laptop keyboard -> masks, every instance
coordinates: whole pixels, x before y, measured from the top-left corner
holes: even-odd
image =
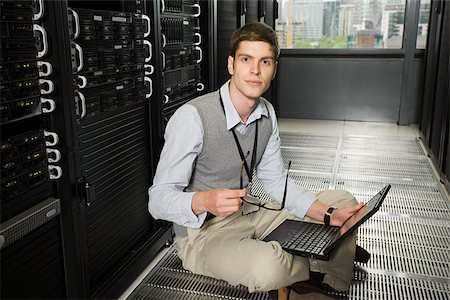
[[[331,239],[330,236],[335,235],[336,231],[340,229],[333,227],[317,226],[317,224],[309,223],[300,230],[289,240],[283,243],[282,247],[286,249],[309,252],[310,253],[321,254],[323,250],[329,243]]]

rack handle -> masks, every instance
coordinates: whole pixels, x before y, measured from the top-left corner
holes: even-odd
[[[203,59],[203,53],[202,49],[198,46],[195,46],[195,50],[199,51],[199,58],[196,62],[196,63],[200,63]]]
[[[49,113],[53,112],[56,108],[56,104],[54,100],[46,98],[41,98],[40,100],[42,104],[46,104],[47,103],[49,104],[49,108],[43,107],[42,108],[42,112],[45,113]]]
[[[40,52],[37,53],[37,58],[40,58],[46,55],[48,51],[48,43],[47,34],[44,28],[37,24],[33,24],[33,29],[36,31],[40,32],[42,36],[42,40],[43,48]]]
[[[200,83],[197,83],[197,91],[203,91],[205,87],[204,84]]]
[[[149,93],[146,93],[146,97],[145,95],[146,99],[147,99],[151,97],[153,93],[153,89],[152,80],[148,77],[145,76],[144,79],[146,82],[149,82],[148,87],[149,85]]]
[[[59,179],[62,175],[62,168],[58,166],[50,165],[48,166],[49,174],[50,179],[54,180]]]
[[[194,43],[194,45],[200,45],[202,41],[202,39],[201,34],[196,32],[196,33],[193,34],[198,37],[198,42]]]
[[[78,75],[77,77],[77,81],[80,80],[81,80],[81,84],[77,83],[77,87],[81,89],[86,87],[87,86],[87,82],[88,82],[86,77],[81,75]]]
[[[201,8],[199,4],[193,4],[193,7],[196,7],[198,10],[198,12],[192,16],[196,17],[199,17],[201,14]]]
[[[76,66],[76,72],[80,72],[83,69],[84,65],[83,56],[83,52],[82,48],[78,44],[74,43],[74,46],[77,51],[79,60],[79,64],[80,65]]]
[[[81,104],[81,112],[79,112],[80,116],[80,119],[84,118],[86,115],[86,103],[85,96],[79,91],[74,91],[78,94]]]
[[[48,162],[50,163],[54,163],[59,161],[61,158],[61,154],[59,150],[55,149],[53,149],[47,148],[46,150]]]
[[[68,8],[68,10],[72,15],[74,18],[75,23],[74,21],[75,30],[73,38],[74,39],[78,38],[78,37],[80,33],[80,27],[79,16],[77,12],[70,8]]]
[[[43,77],[44,76],[48,76],[52,74],[53,68],[52,70],[52,66],[49,62],[39,61],[38,60],[37,64],[39,71],[39,76]],[[45,71],[44,69],[44,65],[46,69]]]
[[[162,38],[162,48],[166,47],[167,42],[166,37],[163,33],[161,34]]]
[[[51,140],[46,140],[45,143],[47,147],[51,147],[57,145],[58,141],[59,143],[59,138],[57,134],[54,132],[44,131],[44,136],[47,137],[51,137]]]
[[[152,56],[152,45],[150,41],[146,40],[144,40],[144,45],[147,45],[148,46],[148,50],[149,54],[148,57],[145,58],[145,62],[149,62],[151,60]]]
[[[154,73],[154,66],[149,64],[144,64],[145,74],[146,75],[150,75]],[[147,69],[150,69],[150,71],[147,71]]]
[[[39,9],[38,13],[34,14],[33,16],[33,20],[35,21],[41,19],[44,14],[44,0],[39,0],[37,1],[39,5]]]
[[[53,92],[54,90],[54,84],[51,80],[43,79],[39,79],[40,90],[41,94],[49,94]],[[46,89],[44,88],[44,84],[46,84],[48,85],[48,89]]]
[[[165,70],[166,62],[166,57],[164,52],[161,52],[162,58],[162,70]]]
[[[143,14],[142,13],[142,17],[146,22],[147,20],[147,30],[144,34],[144,38],[145,38],[149,36],[151,32],[151,23],[150,19],[147,15]]]

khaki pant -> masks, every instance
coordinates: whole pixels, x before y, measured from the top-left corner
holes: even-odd
[[[248,287],[250,292],[273,290],[290,285],[296,282],[308,280],[310,271],[325,273],[324,281],[336,290],[347,291],[351,285],[354,255],[355,255],[355,235],[349,236],[332,254],[329,261],[324,261],[292,255],[283,250],[278,242],[265,242],[261,240],[285,220],[294,218],[284,211],[279,212],[261,209],[260,211],[244,216],[239,212],[227,217],[216,217],[207,222],[199,229],[188,228],[188,236],[175,239],[179,257],[182,261],[184,268],[194,273],[208,276],[227,281],[231,285],[241,284]],[[316,196],[323,202],[338,208],[355,205],[356,201],[353,195],[345,191],[337,190],[328,190],[320,193]],[[305,217],[304,221],[313,221]]]

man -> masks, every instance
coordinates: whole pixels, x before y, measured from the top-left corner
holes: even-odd
[[[261,96],[269,87],[276,72],[279,49],[275,32],[269,27],[261,23],[250,23],[238,29],[231,38],[231,50],[228,60],[228,70],[232,78],[217,91],[194,99],[178,109],[168,122],[165,133],[165,143],[157,169],[153,185],[149,190],[149,210],[155,219],[165,219],[174,223],[176,248],[185,268],[195,273],[222,279],[234,285],[241,284],[247,286],[250,292],[274,290],[291,285],[306,287],[310,284],[312,289],[293,289],[301,293],[313,291],[322,292],[324,287],[342,291],[348,290],[351,282],[356,237],[351,237],[337,249],[329,261],[320,261],[291,255],[282,250],[279,243],[261,240],[286,219],[296,217],[308,220],[325,221],[331,225],[339,226],[364,204],[358,204],[352,195],[343,191],[324,191],[316,196],[289,180],[285,191],[286,173],[281,155],[279,134],[274,107]],[[251,179],[254,169],[266,192],[280,203],[285,192],[285,205],[283,210],[271,210],[242,201],[248,192],[241,187],[247,185]],[[296,295],[292,292],[291,299]]]

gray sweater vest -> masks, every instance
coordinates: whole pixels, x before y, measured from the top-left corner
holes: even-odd
[[[203,142],[203,148],[195,162],[194,170],[189,184],[184,190],[189,192],[202,191],[217,188],[239,189],[240,185],[240,173],[242,162],[239,152],[231,131],[227,130],[225,113],[221,105],[218,91],[201,96],[187,103],[196,107],[202,122],[204,131]],[[272,133],[272,126],[270,118],[263,116],[253,123],[248,131],[243,135],[235,131],[244,154],[250,152],[246,162],[250,167],[255,135],[255,122],[258,122],[258,135],[256,159],[256,166],[260,160]],[[175,233],[179,236],[186,236],[186,228],[174,224]],[[244,186],[248,185],[248,180],[247,175],[244,170]],[[261,99],[267,106],[267,100],[262,98]]]

